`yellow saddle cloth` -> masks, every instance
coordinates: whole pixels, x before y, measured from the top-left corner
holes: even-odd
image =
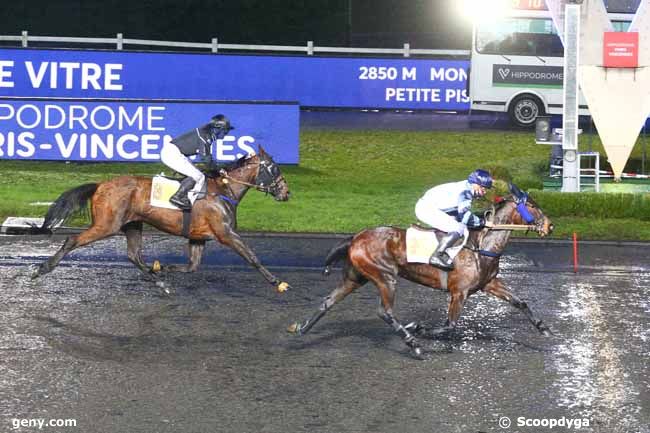
[[[429,263],[429,259],[437,247],[439,242],[435,231],[422,229],[415,226],[410,226],[406,232],[406,239],[407,261],[411,263]],[[453,260],[467,242],[469,231],[465,229],[462,243],[447,249],[447,255]]]
[[[150,202],[151,206],[172,209],[179,209],[178,207],[169,202],[169,200],[173,194],[177,191],[180,185],[180,182],[161,175],[155,175],[152,180],[152,184]]]

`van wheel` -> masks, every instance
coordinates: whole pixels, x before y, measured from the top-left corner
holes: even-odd
[[[530,95],[521,95],[514,99],[511,103],[508,109],[508,112],[510,120],[514,125],[525,128],[529,128],[534,126],[536,118],[540,115],[544,115],[545,113],[542,102],[536,96]]]

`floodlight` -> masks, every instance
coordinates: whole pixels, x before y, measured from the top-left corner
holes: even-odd
[[[467,19],[475,23],[481,21],[491,22],[503,17],[508,10],[512,0],[464,0],[457,3],[459,5],[461,14]]]

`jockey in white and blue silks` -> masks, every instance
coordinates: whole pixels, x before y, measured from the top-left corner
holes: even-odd
[[[428,190],[418,201],[415,208],[416,215],[419,220],[434,228],[447,233],[440,241],[437,248],[429,260],[430,264],[451,270],[453,266],[453,262],[446,253],[447,249],[463,236],[466,228],[481,228],[485,226],[485,220],[471,212],[472,199],[484,196],[487,189],[492,187],[493,179],[487,170],[477,169],[469,175],[467,180],[439,185]]]
[[[233,127],[224,115],[219,114],[211,118],[210,122],[178,136],[163,145],[160,156],[163,163],[175,171],[186,176],[181,182],[179,188],[169,201],[176,206],[182,209],[191,209],[194,202],[203,191],[205,180],[205,175],[195,167],[188,157],[194,155],[200,154],[211,163],[212,159],[211,145],[216,145],[217,140],[223,139]]]

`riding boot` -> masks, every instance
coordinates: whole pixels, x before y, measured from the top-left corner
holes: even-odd
[[[169,201],[176,206],[180,208],[185,210],[189,210],[193,207],[187,195],[190,190],[194,187],[195,183],[194,179],[190,177],[186,177],[180,182],[180,186],[176,193],[171,197]]]
[[[453,270],[454,266],[452,261],[446,253],[446,250],[454,244],[462,235],[456,232],[451,232],[441,239],[435,251],[430,258],[429,261],[430,264],[447,270]]]

